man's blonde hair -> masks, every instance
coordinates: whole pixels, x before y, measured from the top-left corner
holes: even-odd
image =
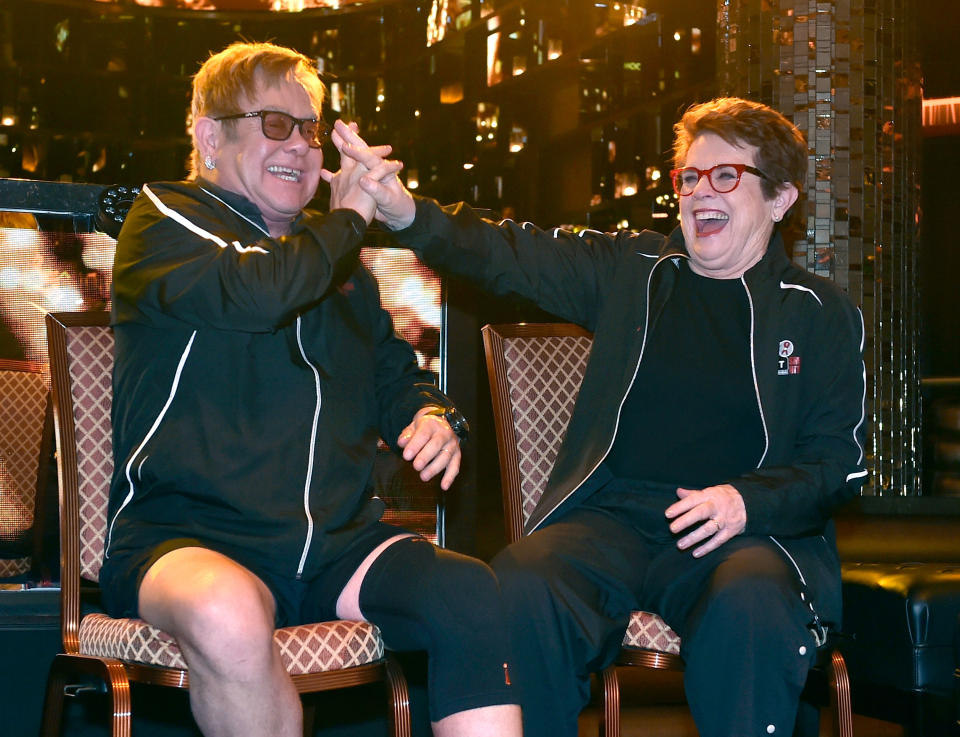
[[[240,109],[241,98],[255,99],[259,85],[272,86],[285,81],[291,81],[300,84],[306,92],[317,116],[321,115],[325,89],[319,78],[315,62],[305,55],[288,48],[269,43],[236,42],[218,53],[211,55],[194,76],[190,118],[187,131],[193,138],[193,147],[189,161],[189,179],[195,179],[201,170],[201,158],[194,135],[193,124],[200,116],[214,117],[250,111]],[[227,135],[231,135],[236,121],[224,121]]]

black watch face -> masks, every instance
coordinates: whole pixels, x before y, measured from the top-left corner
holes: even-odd
[[[462,440],[468,435],[468,425],[462,414],[456,410],[447,410],[444,416],[454,433]]]

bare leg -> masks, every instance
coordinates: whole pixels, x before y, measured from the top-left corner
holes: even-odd
[[[518,705],[493,705],[454,713],[432,724],[434,737],[510,737],[522,735],[521,710]]]
[[[191,708],[201,731],[208,737],[300,737],[302,733],[302,706],[295,688],[284,668],[273,640],[275,607],[272,595],[262,581],[247,569],[225,556],[204,548],[188,547],[174,550],[160,558],[147,572],[139,590],[139,605],[142,618],[174,636],[189,666]]]
[[[514,705],[493,705],[454,713],[432,724],[434,737],[519,737],[522,733],[520,706]],[[375,560],[391,545],[410,535],[398,535],[383,542],[366,557],[346,585],[338,598],[336,609],[337,616],[347,619],[366,620],[360,609],[359,596],[364,577]]]

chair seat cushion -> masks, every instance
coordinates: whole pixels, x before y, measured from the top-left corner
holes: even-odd
[[[338,620],[283,628],[275,631],[274,638],[279,647],[284,666],[291,675],[297,675],[337,670],[375,662],[383,657],[384,648],[378,627],[366,622]],[[186,669],[187,665],[174,639],[163,631],[139,619],[115,619],[103,614],[96,613],[85,616],[81,623],[79,634],[81,654],[174,668]]]
[[[860,678],[870,682],[910,691],[952,693],[955,667],[953,647],[957,617],[960,612],[960,565],[934,562],[910,563],[843,563],[843,633],[849,637],[842,647],[853,680]]]
[[[679,654],[680,648],[680,639],[661,617],[652,613],[641,611],[633,611],[623,641],[623,647],[648,649],[673,654]]]

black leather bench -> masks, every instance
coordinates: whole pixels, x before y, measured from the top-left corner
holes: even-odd
[[[854,712],[903,724],[908,737],[929,737],[958,734],[955,672],[958,665],[958,634],[960,611],[960,515],[916,514],[842,515],[837,519],[838,545],[843,563],[844,616],[839,642],[850,673]],[[902,506],[930,507],[924,500],[902,501]]]

